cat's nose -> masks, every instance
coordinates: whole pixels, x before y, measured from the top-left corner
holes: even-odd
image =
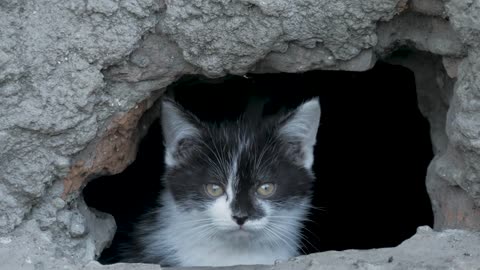
[[[242,225],[243,225],[248,218],[248,216],[232,216],[232,217],[236,222],[237,224],[241,226]]]

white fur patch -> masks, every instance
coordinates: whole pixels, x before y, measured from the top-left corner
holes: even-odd
[[[147,235],[143,240],[146,247],[147,256],[168,258],[167,262],[172,263],[176,266],[224,266],[262,264],[272,264],[277,260],[285,260],[298,255],[298,252],[302,222],[307,213],[308,199],[298,205],[298,208],[288,209],[281,207],[274,207],[270,202],[258,199],[258,203],[265,213],[265,217],[254,220],[247,220],[241,228],[232,218],[231,202],[235,193],[234,185],[229,184],[225,194],[210,203],[204,211],[194,210],[184,210],[179,208],[170,193],[166,190],[162,195],[162,207],[157,217],[158,230],[152,235]],[[236,175],[235,166],[232,166],[232,175]]]
[[[304,217],[306,209],[300,208],[288,213],[283,210],[275,213],[269,206],[267,210],[273,217],[267,217],[251,223],[244,231],[238,230],[238,225],[230,218],[231,212],[225,196],[218,198],[205,212],[195,211],[186,212],[176,207],[172,197],[167,193],[163,193],[163,209],[159,212],[157,221],[164,229],[158,231],[144,239],[148,254],[153,257],[160,255],[170,257],[179,266],[222,266],[264,264],[272,264],[277,260],[284,260],[297,255],[298,234],[301,224],[294,221]],[[287,219],[275,222],[276,217],[287,217],[291,215],[292,219]],[[265,229],[269,222],[274,225],[270,229]]]

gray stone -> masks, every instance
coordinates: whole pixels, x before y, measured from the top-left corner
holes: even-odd
[[[158,270],[158,266],[136,265],[117,265],[104,267],[92,262],[110,242],[116,227],[112,216],[87,208],[81,196],[81,189],[95,176],[118,173],[134,160],[138,141],[149,122],[142,116],[170,84],[184,74],[202,74],[212,77],[250,72],[300,72],[317,69],[362,71],[370,68],[380,59],[406,66],[415,73],[420,111],[430,122],[435,157],[429,167],[426,182],[435,215],[435,229],[458,228],[480,231],[480,65],[480,2],[469,0],[366,0],[300,1],[280,0],[178,0],[172,1],[150,0],[71,0],[59,1],[37,0],[2,0],[0,4],[0,259],[0,269],[81,269],[124,269],[132,267]],[[337,269],[442,269],[449,267],[460,269],[478,269],[478,234],[456,231],[434,232],[421,230],[417,235],[397,248],[366,251],[330,252],[301,257],[293,261],[256,269],[316,269],[320,265]],[[410,52],[404,56],[391,54],[399,49]]]
[[[347,61],[358,55],[363,50],[371,48],[376,44],[375,25],[377,21],[391,19],[397,12],[398,0],[382,1],[356,1],[352,0],[332,1],[247,0],[237,1],[228,0],[220,1],[196,1],[181,0],[168,2],[168,7],[160,23],[163,31],[171,36],[183,51],[185,60],[198,67],[208,76],[221,76],[227,73],[242,74],[246,72],[271,51],[293,46],[298,47],[293,49],[294,54],[299,50],[307,50],[302,54],[315,55],[317,65],[331,66],[338,61]],[[299,72],[309,67],[299,66]]]
[[[108,119],[117,112],[128,109],[132,104],[110,106],[106,101],[114,99],[103,90],[105,83],[101,72],[103,68],[119,62],[131,53],[144,33],[154,28],[158,20],[159,2],[154,0],[142,1],[140,6],[147,16],[140,17],[132,13],[132,7],[117,7],[117,1],[68,1],[8,1],[0,3],[0,123],[0,233],[4,234],[11,231],[32,213],[32,207],[37,204],[45,216],[37,215],[42,228],[49,228],[56,224],[56,212],[47,204],[62,194],[51,192],[51,187],[61,185],[61,180],[70,170],[70,164],[74,157],[96,139]],[[82,227],[78,224],[69,227],[75,236],[82,232]],[[57,238],[68,238],[64,231],[59,231]],[[75,209],[71,209],[75,214],[84,217]]]
[[[466,51],[461,41],[459,36],[448,23],[448,22],[440,18],[427,16],[415,13],[407,12],[387,22],[379,23],[377,30],[378,38],[377,53],[385,56],[389,54],[400,46],[403,46],[418,50],[440,55],[455,56],[457,57],[466,55]]]
[[[87,0],[87,5],[86,10],[91,12],[94,13],[101,13],[106,15],[109,16],[115,13],[118,9],[119,8],[117,3],[116,2],[116,1],[107,0],[101,1],[89,0],[88,2]]]
[[[329,70],[362,71],[368,70],[375,64],[376,58],[372,50],[365,50],[360,53],[349,60],[345,61],[335,61],[333,56],[327,51],[320,47],[309,48],[301,47],[293,44],[289,46],[288,50],[282,53],[272,52],[269,54],[252,69],[252,72],[258,73],[277,72],[301,72],[320,69]]]
[[[442,0],[411,0],[410,3],[410,9],[413,11],[427,15],[432,16],[436,16],[444,18],[447,16],[445,10],[444,4]]]
[[[458,75],[458,69],[460,62],[461,64],[462,59],[458,58],[454,58],[445,56],[445,57],[442,58],[442,62],[445,70],[450,78],[456,78]]]
[[[450,152],[440,157],[445,167],[443,171],[449,171],[448,176],[446,178],[450,184],[459,186],[468,193],[475,202],[476,206],[480,206],[480,120],[480,81],[480,56],[479,52],[470,51],[469,56],[460,64],[459,69],[458,80],[455,87],[451,104],[448,114],[446,130],[449,140]]]
[[[480,218],[480,213],[477,209],[473,200],[462,188],[457,185],[451,185],[445,177],[448,174],[442,173],[449,168],[441,167],[443,161],[435,159],[429,169],[427,179],[427,185],[431,200],[435,216],[435,228],[439,230],[447,228],[458,228],[468,230],[479,230]]]
[[[75,238],[84,236],[87,233],[86,228],[85,219],[82,215],[76,214],[74,214],[70,221],[69,232],[71,237]]]
[[[445,151],[448,143],[448,138],[445,129],[447,113],[452,95],[454,83],[447,75],[443,67],[440,57],[432,54],[419,51],[413,51],[399,56],[393,55],[385,59],[390,63],[404,66],[410,69],[414,74],[419,108],[423,116],[428,119],[430,126],[430,135],[434,152],[437,155]]]
[[[324,269],[363,269],[367,270],[382,269],[453,269],[468,270],[477,269],[480,264],[480,233],[476,233],[459,230],[446,230],[442,232],[435,232],[428,227],[420,227],[415,235],[401,244],[397,247],[372,250],[362,250],[332,251],[301,256],[285,262],[279,262],[272,266],[248,266],[220,267],[214,269],[248,270]],[[50,243],[44,232],[31,231],[29,235],[15,235],[10,238],[0,238],[0,259],[2,263],[0,269],[16,269],[20,270],[29,269],[39,269],[34,266],[42,265],[46,269],[73,269],[96,270],[118,270],[127,269],[150,270],[160,269],[159,265],[137,264],[118,264],[103,266],[96,262],[91,262],[83,266],[75,266],[63,258],[57,258],[53,255],[49,255],[38,251],[35,247],[42,247]],[[193,267],[189,268],[168,268],[174,270],[186,269],[197,270],[205,270],[214,268],[202,267]],[[34,240],[36,242],[35,246],[31,245]]]
[[[102,265],[97,262],[91,262],[88,264],[83,268],[81,269],[88,270],[159,270],[162,268],[158,265],[140,264],[129,263],[129,264],[120,263],[112,265]]]
[[[474,48],[478,48],[478,44],[480,37],[480,18],[477,16],[480,12],[480,4],[478,1],[466,0],[453,0],[449,1],[445,4],[445,8],[452,26],[461,37],[462,43],[470,45]]]

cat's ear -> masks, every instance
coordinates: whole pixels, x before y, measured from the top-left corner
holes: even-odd
[[[314,147],[316,143],[316,137],[320,119],[321,111],[318,98],[314,98],[305,102],[298,107],[281,120],[280,125],[278,130],[278,134],[285,143],[287,155],[298,165],[310,170],[312,168],[314,157],[313,158]]]
[[[168,167],[173,167],[183,160],[194,148],[195,142],[200,138],[199,120],[192,114],[187,111],[170,98],[165,98],[162,100],[161,121],[165,145],[165,162]]]

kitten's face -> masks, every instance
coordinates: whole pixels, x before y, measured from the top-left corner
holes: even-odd
[[[268,244],[273,245],[285,244],[297,247],[299,229],[309,207],[311,189],[314,179],[311,169],[313,161],[313,148],[320,115],[320,110],[317,99],[304,104],[287,116],[253,125],[242,121],[214,126],[203,123],[170,101],[165,101],[162,117],[166,146],[166,157],[167,171],[164,177],[165,183],[175,202],[177,208],[193,227],[206,228],[202,231],[213,237],[239,242]]]

